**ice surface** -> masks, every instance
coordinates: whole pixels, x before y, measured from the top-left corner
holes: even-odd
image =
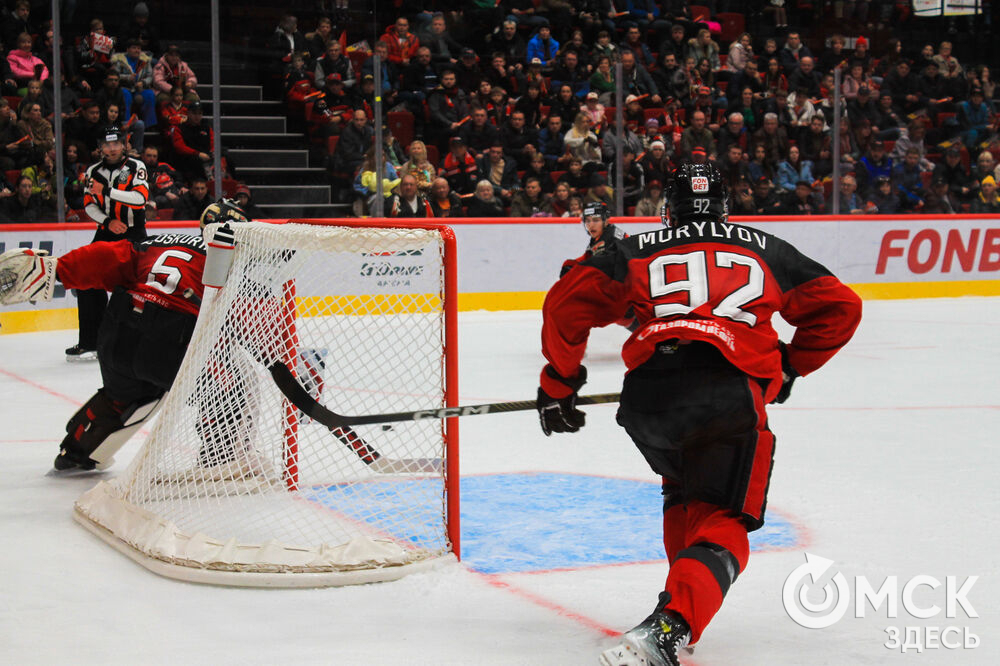
[[[45,478],[68,418],[100,383],[96,364],[66,364],[61,351],[75,342],[75,331],[0,336],[0,437],[5,463],[0,470],[0,662],[11,664],[497,664],[562,665],[593,664],[614,633],[626,630],[645,617],[662,585],[666,564],[647,555],[650,539],[585,529],[586,517],[564,508],[566,498],[586,499],[575,483],[560,495],[544,480],[569,475],[643,483],[656,482],[614,419],[614,405],[587,407],[588,425],[580,434],[543,437],[533,412],[465,418],[461,422],[462,472],[470,481],[469,561],[385,584],[321,590],[259,590],[207,587],[159,578],[97,540],[71,520],[72,502],[96,480]],[[762,664],[1000,663],[1000,614],[997,558],[1000,454],[1000,297],[869,302],[856,339],[824,369],[797,382],[790,401],[769,411],[778,446],[768,504],[794,527],[794,544],[755,553],[687,665]],[[831,559],[849,581],[862,574],[877,586],[887,575],[904,582],[914,575],[980,577],[967,596],[980,617],[932,618],[886,617],[884,608],[856,620],[853,613],[828,629],[805,629],[794,623],[782,608],[780,588],[807,552]],[[540,313],[464,313],[460,318],[461,395],[463,404],[533,398],[540,366]],[[473,570],[477,561],[518,544],[503,484],[473,484],[472,478],[537,472],[537,486],[525,475],[510,490],[523,496],[519,522],[547,539],[537,568]],[[982,640],[979,648],[902,653],[885,648],[887,626],[968,626]],[[617,353],[627,332],[614,326],[591,335],[588,393],[619,390],[623,367]],[[920,606],[944,605],[944,592],[923,587],[915,595]],[[119,453],[112,475],[123,470],[141,443],[137,439]],[[620,561],[588,565],[586,554],[612,551]],[[635,564],[617,552],[635,545]],[[498,512],[489,513],[493,492]]]

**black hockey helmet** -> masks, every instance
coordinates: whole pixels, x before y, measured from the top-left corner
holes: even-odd
[[[666,226],[678,226],[696,220],[717,221],[725,221],[728,217],[728,193],[722,175],[713,163],[686,163],[675,169],[668,183],[666,201],[661,210],[661,222]]]
[[[118,142],[125,144],[126,140],[125,132],[117,125],[113,125],[104,128],[101,132],[100,137],[99,144],[102,145],[105,143]]]
[[[607,205],[602,202],[596,201],[585,204],[581,216],[581,221],[585,226],[587,221],[590,217],[600,216],[603,222],[607,223],[607,222],[610,217],[610,211]]]
[[[221,198],[216,202],[209,205],[203,212],[200,218],[200,226],[203,231],[207,225],[215,223],[224,223],[229,221],[236,222],[246,222],[250,221],[247,215],[235,200],[226,198]]]

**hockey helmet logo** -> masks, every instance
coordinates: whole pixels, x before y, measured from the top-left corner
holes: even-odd
[[[694,176],[691,180],[692,193],[703,193],[708,192],[710,188],[709,179],[704,176]]]

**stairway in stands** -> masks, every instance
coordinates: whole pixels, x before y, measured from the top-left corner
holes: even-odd
[[[235,170],[236,179],[246,184],[251,190],[252,200],[268,217],[279,218],[310,217],[342,217],[350,214],[350,204],[332,204],[329,176],[323,166],[323,151],[313,147],[302,132],[288,132],[285,108],[282,102],[265,100],[255,66],[235,49],[224,45],[221,62],[221,141]],[[205,110],[205,120],[212,124],[216,105],[212,97],[212,69],[208,44],[203,42],[179,42],[182,56],[199,78],[198,92]]]

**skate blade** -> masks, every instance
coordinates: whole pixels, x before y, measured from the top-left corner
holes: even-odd
[[[660,654],[652,654],[643,648],[642,644],[626,634],[622,636],[619,644],[605,651],[601,654],[599,663],[603,666],[670,666],[669,662],[664,659]]]
[[[65,360],[70,363],[82,363],[98,361],[96,352],[87,352],[82,354],[73,356],[67,355]]]
[[[57,478],[67,478],[104,475],[106,470],[94,469],[87,470],[77,467],[62,470],[58,470],[52,467],[45,475],[46,477]]]

